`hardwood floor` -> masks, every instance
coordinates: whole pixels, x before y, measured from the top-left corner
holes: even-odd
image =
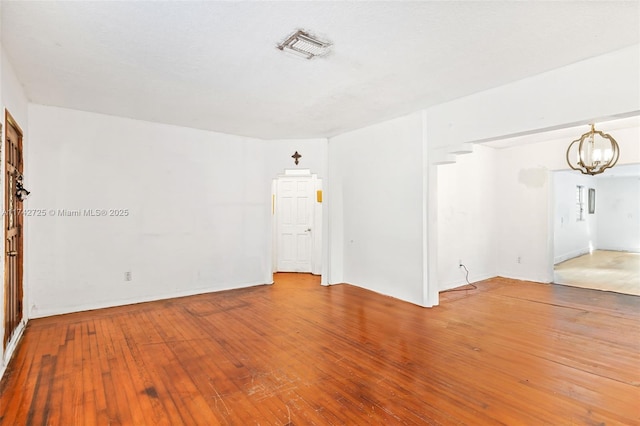
[[[479,283],[477,291],[442,293],[440,307],[425,309],[349,285],[321,287],[316,276],[278,273],[276,284],[47,318],[30,321],[22,341],[0,384],[0,425],[198,425],[457,424],[560,425],[581,424],[640,425],[640,297],[563,286],[532,283],[498,278]]]
[[[621,293],[640,296],[640,253],[598,250],[594,252],[570,259],[554,266],[554,283]]]

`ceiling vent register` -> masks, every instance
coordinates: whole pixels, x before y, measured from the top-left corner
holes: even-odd
[[[276,47],[282,51],[288,52],[307,59],[311,59],[318,56],[323,56],[327,54],[331,45],[331,43],[319,40],[303,30],[298,30],[290,36],[283,42]]]

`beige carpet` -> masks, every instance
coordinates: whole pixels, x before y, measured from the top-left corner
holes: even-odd
[[[588,254],[571,259],[556,265],[554,269],[554,283],[615,292],[640,296],[640,253],[634,253],[610,251],[595,251],[591,254]]]

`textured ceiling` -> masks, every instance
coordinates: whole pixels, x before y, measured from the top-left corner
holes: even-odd
[[[321,1],[287,2],[251,1],[237,2],[35,2],[2,2],[2,42],[31,102],[268,139],[330,136],[638,43],[640,38],[640,2],[516,1],[329,2]],[[277,44],[299,27],[335,44],[327,57],[306,60],[293,57],[276,49]]]

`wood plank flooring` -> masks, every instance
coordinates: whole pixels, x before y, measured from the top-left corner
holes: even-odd
[[[501,424],[512,425],[640,425],[640,297],[555,285],[549,285],[496,278],[479,283],[477,290],[441,294],[441,306],[425,309],[349,285],[320,286],[318,277],[298,274],[276,274],[277,284],[32,320],[0,385],[0,425],[355,425],[366,424],[413,425]]]

